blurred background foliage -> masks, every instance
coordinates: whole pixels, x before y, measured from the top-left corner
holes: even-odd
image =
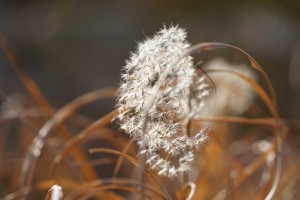
[[[117,86],[120,78],[120,70],[129,56],[130,51],[134,51],[137,41],[143,40],[146,36],[150,36],[164,25],[177,24],[188,31],[188,39],[192,44],[209,41],[223,42],[235,45],[249,52],[265,69],[270,76],[279,97],[280,111],[284,117],[299,117],[300,71],[300,1],[202,1],[198,0],[188,1],[173,0],[165,1],[137,1],[129,0],[97,1],[64,0],[42,1],[31,0],[23,1],[1,0],[0,7],[0,25],[2,30],[15,50],[24,68],[38,84],[49,100],[56,106],[60,106],[77,96],[85,92],[96,88],[110,86]],[[1,87],[8,93],[20,90],[20,85],[8,64],[2,52],[0,58],[1,69],[0,78]]]

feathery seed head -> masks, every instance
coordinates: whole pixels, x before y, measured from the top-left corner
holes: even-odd
[[[121,114],[118,117],[121,123],[120,127],[131,136],[135,137],[138,142],[145,149],[141,149],[140,154],[145,154],[148,163],[152,169],[156,169],[160,175],[171,176],[175,176],[179,173],[188,171],[195,156],[194,152],[206,139],[205,131],[200,131],[190,138],[186,132],[187,122],[192,118],[198,115],[201,110],[205,98],[209,93],[209,86],[206,82],[205,78],[196,77],[193,65],[192,57],[188,56],[182,57],[184,50],[190,46],[186,39],[186,34],[183,29],[176,27],[165,28],[156,33],[153,38],[149,38],[142,43],[138,44],[136,53],[132,53],[130,58],[126,63],[122,77],[123,81],[119,89],[118,106]],[[164,77],[161,75],[165,72],[169,73]],[[177,159],[177,164],[172,162]]]

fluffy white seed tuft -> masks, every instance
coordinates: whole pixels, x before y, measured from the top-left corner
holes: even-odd
[[[119,90],[118,106],[121,114],[117,117],[121,123],[120,127],[131,136],[135,138],[143,149],[141,149],[140,154],[144,154],[147,159],[146,163],[153,169],[157,170],[159,175],[168,176],[175,176],[190,169],[195,156],[195,152],[206,140],[205,130],[200,130],[190,136],[189,131],[188,122],[199,114],[204,104],[205,97],[209,95],[209,86],[205,78],[196,75],[192,57],[188,56],[181,58],[185,49],[190,46],[186,40],[186,34],[183,29],[176,27],[165,28],[165,27],[156,34],[153,38],[149,38],[145,41],[138,44],[136,53],[132,53],[130,58],[126,63],[122,77],[122,83]],[[169,72],[163,82],[158,82],[164,72]],[[150,107],[145,107],[145,102],[153,101]],[[158,90],[152,89],[159,83],[163,83],[158,86]]]

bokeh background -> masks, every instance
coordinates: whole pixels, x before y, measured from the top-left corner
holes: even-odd
[[[198,0],[190,1],[169,0],[165,1],[138,1],[128,0],[100,1],[64,0],[42,1],[29,0],[24,1],[0,0],[0,25],[2,30],[17,54],[24,68],[38,84],[48,99],[56,106],[60,106],[81,94],[96,88],[110,86],[117,86],[120,78],[120,70],[129,56],[130,51],[134,51],[137,41],[141,41],[147,36],[151,36],[164,25],[177,24],[187,30],[189,43],[195,43],[212,41],[229,43],[240,47],[248,52],[264,67],[271,78],[279,98],[280,111],[284,117],[300,117],[299,101],[300,89],[300,1],[203,1]],[[18,91],[22,88],[9,66],[3,52],[0,55],[0,63],[1,67],[0,78],[1,87],[8,93]]]
[[[51,104],[59,108],[76,97],[94,89],[111,86],[118,86],[120,79],[120,71],[131,51],[134,51],[137,42],[143,40],[147,36],[151,36],[163,26],[173,24],[185,28],[188,33],[188,40],[193,44],[212,41],[232,44],[241,48],[249,53],[264,67],[274,86],[278,97],[278,105],[281,116],[290,122],[291,130],[289,139],[294,147],[299,150],[300,146],[300,126],[299,122],[300,112],[300,1],[296,0],[276,1],[264,1],[254,0],[238,1],[234,0],[226,1],[192,0],[167,0],[163,1],[155,0],[91,0],[87,1],[79,0],[54,0],[50,1],[30,0],[0,0],[0,27],[18,56],[23,68],[35,81]],[[25,93],[23,86],[11,68],[2,49],[0,55],[0,87],[8,95],[15,93]],[[107,106],[97,106],[85,111],[95,116],[100,116],[112,108],[114,103],[106,102]],[[241,62],[231,50],[227,55],[234,62]]]

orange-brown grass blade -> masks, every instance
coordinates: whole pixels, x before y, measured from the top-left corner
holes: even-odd
[[[82,200],[87,199],[94,199],[94,197],[97,197],[97,199],[101,199],[118,200],[125,200],[128,198],[125,198],[117,193],[106,190],[96,189],[86,189],[88,190],[84,193],[86,194],[79,194],[66,197],[65,200],[69,200],[78,199]]]
[[[97,139],[99,139],[107,144],[110,144],[114,150],[122,150],[124,146],[126,146],[128,142],[128,138],[114,130],[109,128],[110,127],[103,127],[105,128],[97,129],[93,135],[93,136],[97,136]],[[126,153],[130,155],[135,155],[137,154],[137,150],[135,146],[132,146]],[[87,142],[87,139],[91,138],[89,137],[84,141],[82,142]]]
[[[196,53],[199,53],[203,51],[211,51],[216,49],[225,48],[230,48],[235,50],[239,52],[245,56],[249,61],[252,67],[258,71],[259,71],[262,76],[263,77],[266,84],[270,93],[272,101],[272,104],[275,108],[277,104],[277,102],[275,92],[275,91],[269,78],[263,69],[259,64],[253,57],[243,50],[235,46],[223,43],[211,42],[207,42],[209,43],[201,43],[194,45],[191,47],[187,49],[185,53],[188,55],[192,55]]]
[[[32,188],[30,187],[26,187],[26,188],[24,187],[17,191],[9,194],[3,197],[2,199],[5,200],[16,200],[14,199],[18,200],[23,198],[21,197],[25,196],[23,195],[30,192]]]
[[[118,159],[114,169],[113,176],[112,176],[113,178],[117,177],[117,175],[119,171],[121,166],[124,159],[124,158],[120,156]],[[127,143],[124,147],[122,151],[122,153],[126,154],[131,146],[135,140],[133,139],[131,139],[131,140],[127,142]]]
[[[139,167],[137,160],[134,158],[125,153],[111,149],[103,148],[94,148],[96,149],[91,149],[89,150],[91,154],[95,153],[108,153],[124,157],[127,160],[136,167]]]
[[[56,184],[56,181],[52,179],[49,180],[41,181],[34,184],[34,188],[39,190],[43,190],[47,189]],[[70,190],[76,187],[79,187],[82,183],[77,181],[71,180],[63,180],[62,182],[61,180],[61,185],[63,185],[64,190],[66,189]]]
[[[69,189],[72,189],[70,193],[67,195],[65,199],[79,199],[79,196],[84,193],[88,193],[90,192],[97,186],[107,182],[106,179],[103,179],[99,180],[95,180],[91,182],[78,185],[77,185],[74,187]],[[124,198],[118,194],[108,191],[98,190],[96,195],[101,199],[106,199],[119,200],[123,200]],[[63,182],[65,181],[64,179]]]
[[[8,60],[13,68],[13,69],[20,79],[29,93],[41,108],[42,110],[43,108],[45,112],[49,117],[54,114],[51,108],[50,105],[44,97],[41,92],[37,86],[34,82],[20,66],[21,66],[18,60],[16,55],[9,45],[5,37],[1,31],[0,32],[0,43],[5,52],[6,56],[7,56]]]
[[[121,190],[125,189],[125,191],[132,192],[140,192],[142,191],[137,188],[139,188],[138,186],[144,187],[147,190],[151,192],[157,196],[155,199],[159,197],[163,199],[167,199],[166,198],[162,192],[160,191],[147,185],[142,185],[139,181],[131,179],[119,179],[121,178],[112,179],[108,178],[110,179],[105,179],[94,181],[90,183],[88,183],[78,188],[67,197],[67,199],[73,199],[78,198],[79,195],[82,195],[81,199],[86,199],[89,195],[93,195],[100,191],[105,190]],[[126,187],[126,189],[124,188],[122,187]],[[154,197],[150,198],[153,199]]]
[[[222,117],[212,117],[206,118],[202,117],[195,119],[195,121],[206,122],[221,123],[219,122],[226,123],[240,123],[244,124],[263,125],[275,126],[276,122],[273,118],[258,118],[252,119],[240,117],[235,117],[226,116]],[[224,144],[220,143],[222,142],[216,137],[214,132],[210,131],[208,135],[209,135],[210,139],[215,145],[215,147],[219,148],[224,155],[225,155],[227,159],[231,161],[231,163],[235,169],[239,176],[244,176],[245,170],[244,172],[240,163],[234,159],[228,151],[228,148],[225,148]]]
[[[138,184],[134,186],[121,186],[114,184],[112,185],[100,186],[86,192],[86,190],[83,195],[80,199],[85,200],[83,199],[88,199],[101,191],[110,190],[122,190],[128,192],[134,193],[134,194],[138,193],[142,193],[143,191],[137,188],[141,186],[141,185]],[[153,199],[153,196],[155,195],[142,194],[149,199]],[[148,189],[147,187],[143,187],[144,189]],[[151,190],[150,188],[149,190]],[[166,199],[165,197],[164,199]]]
[[[273,115],[277,115],[277,112],[273,102],[274,100],[271,99],[261,87],[255,81],[241,73],[232,70],[222,69],[209,69],[205,71],[208,73],[212,73],[212,72],[216,73],[219,72],[231,73],[237,76],[247,82],[253,89],[263,101],[268,108],[272,114]]]
[[[38,87],[30,77],[21,68],[16,55],[9,45],[6,39],[0,30],[0,43],[5,52],[8,59],[12,67],[23,83],[25,87],[30,94],[36,102],[44,111],[49,117],[53,116],[54,112],[51,106],[42,94]],[[31,175],[27,176],[26,168],[31,168],[27,166],[31,161],[29,154],[34,155],[35,149],[29,149],[28,155],[24,162],[23,176],[19,177],[21,178],[20,183],[20,188],[25,187],[31,184],[32,179]],[[82,172],[88,180],[93,180],[98,176],[92,167],[86,167]],[[59,124],[58,128],[58,132],[63,139],[66,140],[70,139],[71,135],[65,127]],[[79,150],[81,149],[76,149],[72,154],[75,160],[87,160],[84,154]],[[33,173],[33,171],[28,171],[29,175]],[[40,140],[37,137],[36,140]]]
[[[22,182],[29,184],[32,178],[36,160],[38,157],[42,147],[44,146],[45,140],[48,135],[52,129],[56,126],[58,126],[65,120],[74,113],[82,106],[88,104],[105,97],[109,97],[113,96],[115,92],[115,88],[109,88],[107,89],[102,89],[91,92],[81,96],[72,101],[62,108],[49,120],[48,120],[40,130],[37,136],[33,141],[29,148],[29,152],[26,157],[24,163],[22,167],[22,171],[24,179]],[[80,166],[81,170],[87,172],[83,174],[87,180],[91,180],[91,178],[95,179],[97,176],[94,171],[88,171],[93,167],[89,166]],[[73,154],[77,159],[74,160],[83,161],[87,161],[86,159],[82,159],[77,156],[77,145]],[[80,151],[82,155],[84,153]]]
[[[127,154],[126,154],[122,152],[111,149],[101,148],[97,148],[95,149],[90,149],[90,152],[93,153],[108,153],[124,157],[127,160],[131,163],[136,167],[140,168],[140,167],[137,160]],[[167,199],[172,199],[166,190],[155,177],[149,170],[145,169],[146,174],[148,174],[162,190],[165,194],[164,198]],[[111,179],[114,180],[116,179]]]
[[[241,117],[240,117],[223,116],[219,117],[199,117],[195,119],[195,121],[204,122],[210,122],[221,123],[219,122],[228,123],[238,123],[243,124],[260,125],[269,125],[273,126],[276,122],[274,118],[253,118],[253,119]]]
[[[86,128],[73,138],[67,142],[67,143],[62,150],[58,153],[53,162],[53,164],[51,168],[50,173],[51,174],[58,164],[64,160],[72,150],[83,142],[91,136],[94,132],[94,131],[102,128],[111,122],[111,120],[115,118],[119,112],[116,108],[115,110],[111,112],[103,117],[97,120],[88,126]]]
[[[275,147],[276,155],[276,165],[275,165],[277,169],[274,178],[273,186],[271,187],[270,191],[271,192],[266,195],[266,199],[270,199],[272,195],[273,196],[279,181],[280,174],[281,168],[281,162],[282,142],[282,135],[281,131],[278,131],[278,127],[280,127],[279,116],[275,106],[276,105],[275,100],[275,95],[272,101],[264,91],[256,82],[240,73],[229,70],[216,70],[218,71],[222,71],[231,73],[235,74],[244,80],[256,91],[258,95],[269,109],[274,119],[274,123],[276,124],[274,127],[275,144],[273,144],[277,146]],[[273,91],[272,84],[269,88],[269,90]],[[270,81],[267,78],[266,81]],[[266,83],[268,83],[272,83],[268,82]]]
[[[231,161],[231,163],[239,175],[240,174],[242,173],[242,165],[235,159],[233,157],[229,152],[230,151],[226,148],[224,146],[220,140],[216,137],[214,132],[210,131],[212,132],[209,132],[209,136],[214,144],[214,147],[218,149],[225,157]]]
[[[268,155],[276,150],[276,141],[274,141],[272,146],[269,150],[262,154],[256,159],[251,163],[243,169],[243,173],[235,180],[234,185],[232,189],[234,190],[238,188],[239,184],[240,185],[247,179],[257,170],[265,163]],[[217,200],[225,199],[226,197],[226,189],[223,189],[212,199]],[[287,136],[287,127],[283,126],[282,129],[284,130],[282,130],[284,138]],[[266,187],[266,188],[263,195],[265,198],[268,193],[270,188]],[[276,171],[272,173],[274,177],[274,175],[276,172]],[[271,183],[272,181],[268,182]],[[269,187],[271,187],[270,184]]]
[[[270,190],[270,193],[266,194],[266,199],[268,199],[272,196],[274,195],[275,189],[277,187],[279,180],[281,168],[281,162],[282,142],[282,135],[281,131],[278,131],[278,127],[280,129],[281,125],[275,105],[272,101],[264,91],[256,82],[240,73],[234,71],[228,70],[218,70],[220,69],[213,70],[212,68],[212,71],[217,72],[225,72],[232,73],[238,76],[247,82],[253,89],[263,101],[268,108],[273,117],[274,124],[274,131],[275,141],[274,146],[275,144],[276,158],[276,165],[275,165],[277,169],[275,173],[275,176],[273,176],[273,185]]]
[[[215,49],[224,48],[230,48],[236,50],[244,55],[249,61],[252,67],[258,71],[262,76],[265,82],[270,94],[270,99],[265,93],[255,82],[248,78],[240,75],[235,72],[232,72],[238,75],[249,83],[255,91],[258,91],[258,95],[262,98],[274,118],[276,124],[274,127],[274,131],[276,156],[276,170],[272,185],[269,191],[265,197],[266,200],[270,200],[274,194],[278,185],[281,169],[281,164],[282,160],[281,156],[282,148],[282,132],[280,126],[281,126],[280,122],[279,115],[276,108],[277,102],[275,92],[271,82],[269,78],[263,69],[249,54],[237,47],[228,44],[220,43],[215,43],[202,43],[195,45],[191,47],[186,50],[185,55],[190,55],[204,51],[210,51]]]

